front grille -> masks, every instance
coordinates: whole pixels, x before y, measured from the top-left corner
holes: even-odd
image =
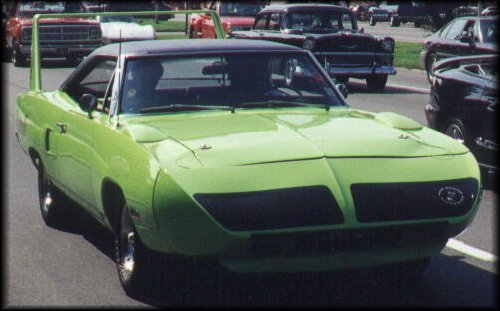
[[[372,52],[372,53],[380,51],[380,45],[376,40],[372,40],[368,38],[359,38],[355,36],[337,36],[331,38],[327,37],[317,40],[316,45],[316,51],[323,52],[346,52],[350,53],[363,52]]]
[[[195,194],[195,198],[217,221],[230,230],[238,231],[251,230],[260,230],[306,226],[311,226],[343,223],[344,218],[336,201],[328,188],[324,186],[304,187],[283,189],[243,193],[221,194]]]
[[[352,184],[351,190],[354,201],[356,216],[359,222],[395,221],[402,220],[412,220],[459,216],[464,215],[469,212],[478,195],[478,183],[476,179],[462,179],[456,180],[432,182],[398,183],[370,184]]]
[[[96,40],[101,37],[99,25],[75,24],[63,25],[39,25],[39,38],[40,42],[44,43],[56,43],[72,41],[81,43],[81,41]],[[31,27],[26,27],[28,28],[23,29],[23,38],[27,41],[31,41],[32,29]]]
[[[256,258],[287,256],[291,255],[304,256],[316,256],[334,254],[345,252],[366,251],[394,248],[406,246],[410,244],[425,243],[436,241],[445,241],[448,237],[448,231],[449,225],[445,222],[437,222],[430,224],[424,224],[397,226],[391,226],[380,228],[346,229],[327,231],[274,234],[253,234],[246,248],[231,255],[233,257]]]

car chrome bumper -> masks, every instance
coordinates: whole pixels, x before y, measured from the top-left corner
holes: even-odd
[[[332,76],[359,76],[382,75],[394,75],[397,73],[396,69],[392,66],[377,66],[355,67],[338,67],[330,66],[326,69],[328,74]]]

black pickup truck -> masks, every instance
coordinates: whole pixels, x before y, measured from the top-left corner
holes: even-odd
[[[428,23],[431,21],[432,12],[430,12],[430,7],[423,1],[414,1],[394,0],[392,1],[383,1],[379,6],[379,8],[387,10],[389,13],[389,22],[391,26],[396,27],[400,26],[401,22],[405,24],[406,23],[410,22],[414,23],[415,27],[419,27],[423,24]]]

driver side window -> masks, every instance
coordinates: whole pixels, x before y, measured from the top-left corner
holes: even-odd
[[[94,62],[81,70],[80,74],[71,82],[67,86],[65,89],[69,96],[71,96],[77,103],[83,94],[90,94],[98,98],[98,103],[102,103],[103,98],[115,70],[116,64],[116,59],[105,58],[107,59],[98,59]]]

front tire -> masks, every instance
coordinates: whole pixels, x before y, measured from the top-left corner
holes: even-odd
[[[454,139],[462,143],[462,144],[466,144],[467,142],[467,136],[466,132],[465,127],[461,121],[458,119],[454,118],[447,121],[445,126],[444,129],[444,133]]]
[[[182,262],[178,259],[156,252],[147,248],[142,242],[136,230],[128,208],[126,204],[123,205],[119,225],[115,233],[115,259],[120,281],[123,288],[128,295],[132,297],[140,297],[154,293],[158,290],[169,286],[169,291],[175,290],[175,285],[179,280],[179,270],[182,270]]]
[[[377,75],[375,76],[371,76],[366,79],[367,85],[369,88],[375,90],[380,91],[384,89],[387,83],[388,77],[388,75]]]

